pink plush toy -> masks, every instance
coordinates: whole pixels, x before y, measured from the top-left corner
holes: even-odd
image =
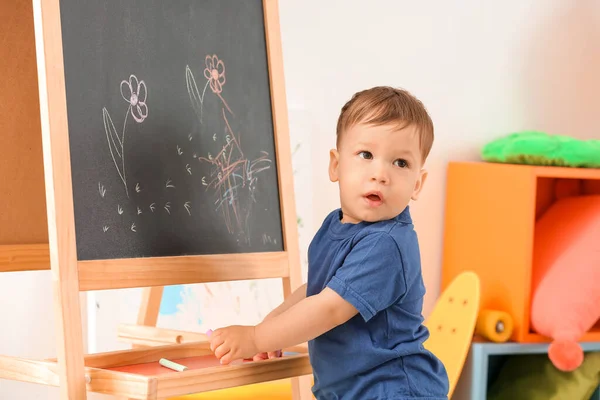
[[[573,371],[583,362],[583,352],[578,340],[593,327],[600,317],[600,195],[581,195],[562,198],[556,201],[536,222],[536,232],[534,249],[531,315],[531,325],[536,332],[552,339],[549,349],[549,357],[556,368],[565,371]]]

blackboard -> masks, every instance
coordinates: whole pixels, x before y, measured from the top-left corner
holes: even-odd
[[[264,19],[262,0],[61,0],[61,21],[77,250],[79,260],[282,251],[282,231]]]

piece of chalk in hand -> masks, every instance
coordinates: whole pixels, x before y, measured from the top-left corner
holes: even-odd
[[[180,372],[182,372],[188,369],[186,366],[182,365],[166,359],[162,358],[159,360],[159,364],[167,368]]]
[[[209,338],[213,332],[210,328],[206,333],[206,334]]]

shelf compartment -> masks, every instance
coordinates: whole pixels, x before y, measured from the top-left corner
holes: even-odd
[[[462,271],[473,271],[479,276],[481,283],[481,310],[490,309],[508,312],[514,320],[514,330],[510,340],[525,343],[537,343],[550,342],[548,338],[533,332],[530,327],[531,283],[533,251],[535,240],[535,221],[554,200],[554,186],[558,180],[576,180],[581,183],[585,194],[600,193],[600,169],[553,167],[477,162],[452,162],[448,164],[443,247],[442,290]],[[597,324],[581,338],[582,342],[600,342],[600,323]]]

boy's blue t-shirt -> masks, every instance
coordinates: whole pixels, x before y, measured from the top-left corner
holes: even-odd
[[[313,393],[318,400],[353,400],[446,399],[449,387],[446,371],[440,360],[424,348],[423,343],[430,334],[423,325],[422,308],[425,290],[422,278],[418,240],[407,208],[393,220],[370,223],[347,224],[341,223],[342,210],[338,209],[329,214],[309,246],[308,255],[309,262],[307,296],[319,294],[326,286],[335,291],[359,311],[352,319],[309,342],[309,354],[314,376]]]

